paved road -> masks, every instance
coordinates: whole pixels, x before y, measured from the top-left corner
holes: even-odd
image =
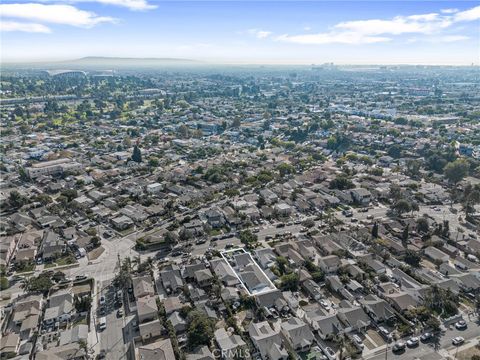
[[[101,292],[106,298],[106,304],[104,305],[106,310],[106,321],[106,329],[98,332],[100,345],[100,349],[105,351],[108,359],[126,359],[126,352],[127,348],[124,342],[123,329],[125,327],[126,321],[125,316],[119,317],[117,315],[117,310],[114,305],[115,301],[115,293],[113,287],[110,286],[111,281],[104,281],[101,285],[102,290]],[[97,313],[96,318],[103,316]]]
[[[415,348],[407,348],[405,352],[396,354],[391,351],[392,344],[390,344],[386,355],[385,351],[385,347],[381,347],[376,353],[366,356],[365,359],[372,360],[382,360],[386,359],[405,360],[413,360],[419,358],[423,360],[435,360],[440,359],[441,353],[445,353],[445,349],[451,353],[455,351],[456,347],[451,344],[451,339],[457,336],[461,336],[465,338],[466,342],[472,341],[478,337],[480,337],[480,327],[478,322],[468,321],[468,329],[461,331],[454,328],[445,331],[440,340],[439,352],[435,351],[433,344],[429,343],[424,344],[422,343]]]
[[[123,238],[103,239],[102,244],[105,250],[98,259],[92,261],[87,265],[65,270],[63,271],[70,277],[74,277],[78,275],[85,275],[94,278],[97,282],[101,282],[112,279],[118,270],[117,268],[118,260],[118,255],[122,259],[126,257],[134,257],[139,254],[133,249],[134,244],[128,236]]]

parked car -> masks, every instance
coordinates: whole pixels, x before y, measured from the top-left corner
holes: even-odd
[[[328,360],[328,358],[324,355],[319,346],[315,346],[311,348],[311,353],[315,353],[315,359],[318,360]]]
[[[330,347],[326,347],[325,350],[325,356],[326,354],[328,358],[332,360],[336,359],[336,355],[335,351],[331,348]]]
[[[364,347],[364,345],[362,340],[359,335],[354,334],[352,337],[353,341],[354,341],[355,345],[361,349],[365,348]]]
[[[121,308],[119,309],[118,309],[117,313],[117,317],[121,318],[122,316],[123,318],[124,312],[122,308]]]
[[[319,301],[322,306],[327,310],[330,310],[330,307],[328,303],[324,300],[321,300]]]
[[[389,331],[385,328],[381,326],[378,329],[379,333],[386,339],[391,339],[391,335]]]
[[[104,305],[106,303],[106,299],[105,296],[102,295],[99,300],[99,304],[102,305]]]
[[[467,324],[465,320],[460,320],[455,323],[455,328],[458,330],[463,330],[467,328]]]
[[[99,319],[99,322],[98,327],[100,331],[102,331],[106,329],[106,317],[103,317]]]
[[[419,338],[417,337],[411,337],[411,338],[407,340],[407,346],[410,347],[415,347],[419,345]]]
[[[404,351],[406,348],[406,343],[402,341],[398,341],[393,345],[392,350],[393,352],[397,352]]]
[[[460,346],[461,345],[465,342],[465,339],[463,337],[459,336],[452,339],[452,344],[456,346]]]
[[[430,340],[433,336],[433,334],[429,332],[427,332],[425,333],[420,336],[420,340],[423,342],[426,342]]]

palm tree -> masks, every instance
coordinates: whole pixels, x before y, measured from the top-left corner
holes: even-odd
[[[131,262],[133,264],[137,267],[137,269],[139,268],[141,263],[141,259],[140,255],[135,256]]]
[[[78,342],[79,346],[79,349],[83,350],[85,354],[85,358],[88,358],[88,347],[87,343],[84,339],[80,339]]]
[[[29,278],[24,278],[22,283],[21,286],[21,287],[24,291],[25,292],[29,292],[32,284],[32,277],[27,277]]]
[[[339,358],[340,360],[344,360],[345,356],[345,347],[347,342],[346,338],[344,334],[337,334],[334,339],[334,342],[338,345],[339,349]]]

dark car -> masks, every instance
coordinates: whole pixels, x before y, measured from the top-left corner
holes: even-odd
[[[420,340],[423,342],[426,342],[430,340],[433,336],[433,334],[429,332],[427,332],[425,333],[420,336]]]
[[[402,341],[399,341],[393,345],[392,350],[394,352],[400,352],[405,350],[406,348],[406,343]]]

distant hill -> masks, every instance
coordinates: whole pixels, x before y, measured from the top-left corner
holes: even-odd
[[[176,58],[134,58],[112,57],[102,57],[90,56],[77,59],[65,60],[60,61],[36,62],[3,63],[2,66],[9,68],[20,68],[43,69],[49,70],[54,69],[70,69],[87,70],[124,69],[128,70],[133,69],[152,69],[166,67],[180,67],[188,66],[193,67],[201,65],[205,65],[205,63],[196,60]]]
[[[99,57],[91,56],[78,59],[68,60],[60,62],[62,64],[93,67],[98,67],[98,66],[111,68],[112,67],[151,67],[162,66],[189,65],[202,64],[202,62],[190,59],[172,58],[134,58],[112,57]]]

